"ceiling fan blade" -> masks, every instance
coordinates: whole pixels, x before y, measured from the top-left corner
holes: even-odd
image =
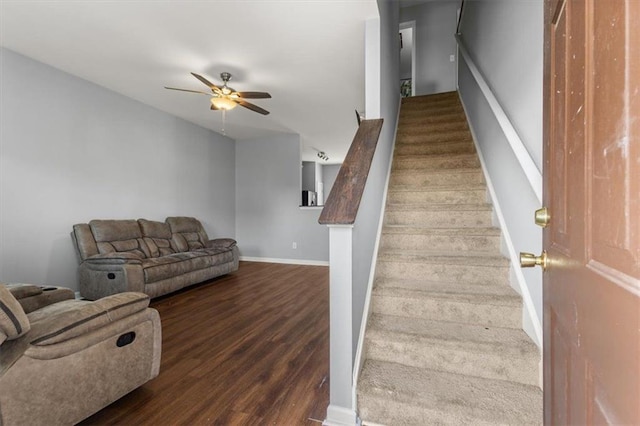
[[[176,88],[170,87],[166,87],[165,85],[165,89],[180,91],[203,94],[209,96],[211,96],[211,93],[204,92],[200,91],[185,89]]]
[[[238,96],[242,98],[249,99],[251,99],[271,98],[270,94],[266,92],[237,92]]]
[[[255,112],[265,115],[269,115],[269,111],[265,110],[264,109],[253,104],[245,101],[241,99],[235,99],[234,101],[238,103],[240,105]]]
[[[215,85],[202,76],[198,74],[191,72],[191,74],[203,83],[213,90],[220,90],[220,88]]]

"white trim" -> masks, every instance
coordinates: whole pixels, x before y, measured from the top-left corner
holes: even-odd
[[[330,404],[327,408],[327,418],[322,422],[323,426],[353,426],[358,424],[358,420],[356,414],[354,410],[350,410],[343,407],[332,405]]]
[[[249,261],[258,262],[273,263],[286,264],[299,265],[322,266],[329,266],[329,262],[327,261],[310,260],[300,259],[292,259],[272,258],[260,257],[244,256],[240,256],[239,259],[241,261]]]
[[[540,204],[542,203],[542,192],[543,184],[542,175],[503,109],[488,85],[484,77],[470,56],[460,36],[456,34],[455,37],[458,44],[458,50],[462,55],[467,66],[490,107],[506,138],[529,182]]]
[[[330,249],[329,287],[330,304],[329,315],[330,319],[329,328],[329,370],[330,374],[329,383],[330,406],[327,410],[327,422],[334,424],[354,424],[355,418],[354,402],[352,398],[353,346],[353,330],[351,325],[353,316],[352,292],[353,274],[353,227],[330,227],[329,231]]]
[[[402,99],[400,99],[398,105],[398,109],[393,137],[392,146],[382,200],[381,211],[374,248],[364,305],[358,343],[355,356],[353,373],[352,396],[354,403],[354,409],[357,413],[357,385],[365,351],[364,349],[366,328],[370,311],[370,303],[373,284],[375,277],[379,247],[381,238],[381,234],[384,223],[385,210],[391,171],[393,162],[395,147],[395,137],[397,133]]]
[[[411,60],[412,62],[411,67],[412,91],[411,96],[415,96],[416,80],[416,42],[417,38],[416,33],[416,20],[402,22],[398,25],[400,30],[409,28],[412,29],[412,45]]]
[[[510,260],[523,301],[523,305],[524,313],[529,316],[535,332],[535,336],[530,336],[535,343],[541,348],[543,343],[542,336],[541,321],[535,309],[532,297],[530,293],[523,274],[521,268],[517,267],[519,264],[519,256],[514,247],[512,238],[509,233],[507,225],[490,176],[488,173],[485,161],[472,125],[469,121],[469,127],[476,150],[478,154],[488,190],[493,204],[495,213],[499,223],[505,245],[508,251]],[[466,116],[468,117],[467,108],[461,96],[460,99]]]

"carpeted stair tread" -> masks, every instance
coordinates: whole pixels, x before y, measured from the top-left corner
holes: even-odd
[[[457,168],[468,169],[480,168],[480,164],[477,154],[463,153],[460,154],[446,154],[424,155],[396,158],[393,164],[394,171],[409,169],[414,170],[433,169],[453,169]]]
[[[383,250],[379,252],[378,260],[387,262],[396,261],[407,263],[432,263],[458,265],[458,264],[488,266],[503,267],[508,267],[510,261],[498,253],[492,252],[453,252],[449,253],[441,251],[422,251],[400,250]]]
[[[507,380],[535,386],[538,382],[537,363],[539,359],[539,353],[536,347],[522,330],[446,321],[429,320],[418,318],[408,321],[403,317],[389,315],[373,314],[369,322],[370,331],[367,335],[367,358],[376,360],[403,363],[401,364],[499,380]]]
[[[436,132],[438,133],[449,132],[453,131],[457,132],[461,131],[468,132],[468,127],[465,120],[459,119],[461,120],[455,120],[444,122],[432,123],[414,123],[410,126],[405,126],[398,129],[397,136],[400,137],[407,135],[419,135]]]
[[[480,294],[458,293],[448,293],[433,291],[429,291],[429,289],[412,289],[393,287],[377,287],[372,291],[377,295],[388,297],[417,298],[426,298],[447,301],[454,301],[463,303],[479,305],[502,306],[521,306],[522,301],[515,291],[514,293],[501,295],[495,294]],[[481,286],[479,283],[475,286]]]
[[[433,228],[398,225],[385,225],[382,230],[383,235],[387,234],[426,235],[439,235],[474,236],[500,236],[501,232],[499,228],[491,227],[463,228]]]
[[[486,203],[466,204],[446,204],[422,203],[408,204],[404,203],[402,204],[389,204],[387,207],[387,211],[412,211],[416,210],[425,211],[447,211],[451,212],[460,211],[492,211],[492,206]]]
[[[375,279],[374,288],[383,291],[386,289],[402,289],[412,291],[418,291],[433,294],[466,295],[470,297],[477,295],[485,295],[509,298],[514,297],[519,298],[518,294],[508,285],[501,283],[493,283],[482,285],[473,283],[437,281],[426,279],[418,279],[414,280],[408,279],[397,279],[391,278],[379,277]]]
[[[456,140],[420,143],[404,143],[396,142],[394,155],[400,157],[400,156],[423,155],[437,154],[454,153],[472,153],[476,152],[471,139],[465,140],[456,139]]]
[[[438,143],[447,144],[445,143],[454,144],[466,140],[471,141],[471,134],[469,130],[449,130],[439,131],[435,130],[431,132],[425,132],[401,134],[396,137],[397,145],[409,144],[407,145],[416,144],[429,144]]]
[[[431,250],[475,252],[486,251],[498,252],[500,245],[500,231],[495,228],[482,227],[456,228],[441,228],[393,225],[385,225],[382,230],[380,246],[380,250],[394,249],[399,250]]]
[[[426,115],[422,113],[418,114],[400,115],[399,122],[399,127],[403,127],[407,126],[445,123],[456,122],[461,120],[467,122],[463,110],[456,110],[444,113]]]
[[[389,192],[424,192],[463,191],[486,191],[486,185],[483,183],[478,183],[476,184],[469,184],[464,187],[459,186],[461,185],[444,185],[436,187],[427,187],[417,188],[412,185],[402,185],[398,184],[389,187]],[[475,204],[473,203],[466,203],[469,204]]]
[[[380,424],[415,425],[535,425],[542,424],[542,393],[539,388],[518,383],[474,377],[372,360],[367,360],[363,366],[358,393],[358,403],[360,416],[363,420]]]
[[[478,184],[484,182],[484,178],[481,168],[461,168],[449,169],[445,168],[439,169],[399,169],[395,170],[390,179],[390,186],[397,185],[412,185],[416,187],[450,185],[461,185]]]
[[[491,327],[453,322],[426,320],[418,318],[412,321],[406,321],[407,318],[387,315],[373,314],[370,320],[370,328],[373,333],[371,338],[377,338],[378,334],[386,334],[385,339],[394,340],[393,334],[399,335],[399,339],[406,340],[413,338],[418,338],[428,340],[442,340],[466,347],[478,345],[483,346],[478,350],[489,351],[493,348],[497,347],[512,354],[522,353],[532,351],[539,356],[536,348],[524,331],[497,327]]]

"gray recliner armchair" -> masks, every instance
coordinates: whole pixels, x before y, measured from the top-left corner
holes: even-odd
[[[66,425],[76,423],[93,414],[158,375],[161,351],[161,327],[158,311],[148,307],[150,297],[141,293],[128,292],[106,297],[95,302],[76,300],[71,290],[57,287],[41,287],[33,285],[0,285],[0,425]]]

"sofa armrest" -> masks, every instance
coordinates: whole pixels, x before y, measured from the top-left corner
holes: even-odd
[[[134,253],[128,252],[113,252],[111,253],[99,254],[88,257],[84,262],[94,264],[142,264],[142,258],[138,255]]]
[[[39,286],[31,284],[17,283],[10,283],[6,285],[8,289],[14,297],[18,300],[25,298],[39,295],[43,293],[43,288]]]
[[[77,301],[62,302],[49,308],[52,312],[45,312],[48,308],[43,309],[40,316],[46,317],[46,321],[38,321],[34,318],[34,326],[30,335],[31,345],[40,346],[52,345],[72,339],[85,334],[143,310],[148,307],[150,298],[146,294],[134,292],[127,292],[108,296],[93,302]]]
[[[227,249],[236,246],[237,242],[237,241],[231,238],[217,238],[219,239],[215,239],[207,241],[205,246],[206,248]]]
[[[32,284],[12,283],[6,286],[12,294],[18,301],[27,314],[57,302],[75,298],[75,293],[69,288],[50,286],[37,286]]]

